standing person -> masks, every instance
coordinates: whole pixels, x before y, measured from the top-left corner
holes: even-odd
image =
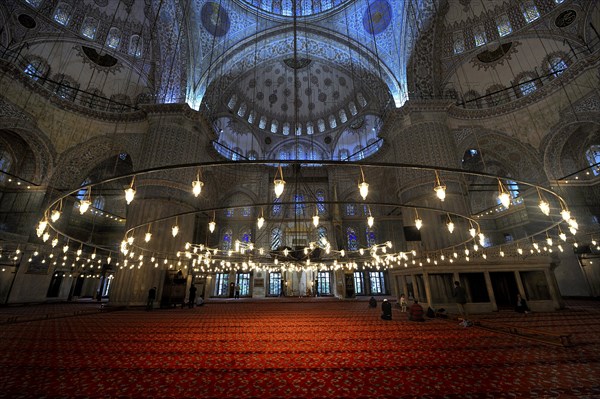
[[[406,312],[407,310],[407,301],[405,295],[406,294],[401,294],[400,297],[399,302],[401,309],[402,312]]]
[[[461,286],[459,281],[455,281],[454,284],[455,286],[453,292],[453,296],[457,305],[459,313],[463,318],[467,318],[468,314],[465,306],[467,302],[466,294],[466,290]]]
[[[236,284],[235,289],[235,297],[233,298],[238,299],[240,298],[240,288],[239,284]]]
[[[528,314],[530,311],[527,304],[526,300],[522,298],[521,294],[517,294],[517,300],[515,308],[515,311],[521,313]]]
[[[153,309],[153,305],[154,301],[156,298],[156,287],[151,287],[148,292],[147,305],[146,309],[147,311],[151,311]]]
[[[392,320],[392,306],[390,302],[386,299],[384,299],[382,303],[382,313],[381,318],[385,320]]]
[[[193,308],[195,303],[196,297],[196,293],[197,289],[193,283],[192,283],[189,290],[189,300],[188,304],[189,308]]]
[[[411,321],[424,322],[425,320],[423,316],[424,312],[423,307],[419,304],[417,299],[415,299],[413,304],[410,308],[408,314],[408,320]]]

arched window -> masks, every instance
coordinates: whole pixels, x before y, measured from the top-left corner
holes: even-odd
[[[252,240],[252,234],[250,230],[245,230],[242,234],[241,238],[241,242],[246,243],[250,243]]]
[[[5,173],[0,173],[0,182],[2,182],[6,181],[7,177],[6,173],[10,173],[11,167],[13,163],[12,157],[11,156],[7,151],[3,150],[0,153],[0,171],[5,172]]]
[[[104,210],[105,203],[105,199],[102,195],[100,195],[96,197],[95,196],[92,207],[93,206],[96,210]]]
[[[226,230],[223,235],[222,238],[222,247],[221,245],[222,250],[227,251],[231,250],[232,246],[232,234],[231,230]]]
[[[261,129],[265,129],[267,121],[266,116],[264,116],[264,115],[260,117],[259,124],[259,128]]]
[[[364,96],[361,92],[358,92],[357,95],[357,100],[361,108],[362,106],[362,108],[366,107],[367,103],[367,102]]]
[[[76,197],[78,200],[82,200],[84,199],[88,189],[86,188],[82,188],[84,189],[81,189],[77,192]],[[82,182],[80,186],[85,186],[91,183],[91,179],[88,177]]]
[[[255,110],[251,110],[248,116],[247,120],[249,124],[253,124],[255,120],[256,116],[256,114]]]
[[[353,101],[351,101],[348,103],[348,107],[352,116],[355,116],[358,112],[356,105]]]
[[[364,154],[361,146],[359,145],[358,145],[354,147],[352,155],[353,160],[360,160],[364,159]]]
[[[534,4],[533,0],[529,0],[521,4],[523,15],[527,23],[530,23],[536,20],[540,17],[540,15],[535,4]]]
[[[346,216],[356,216],[356,205],[352,203],[348,203],[347,205],[346,203]]]
[[[281,198],[275,198],[273,202],[272,211],[272,215],[275,216],[280,216],[281,214]]]
[[[369,276],[370,284],[371,294],[385,294],[385,284],[384,273],[379,271],[379,272],[375,271],[377,272],[369,272]]]
[[[499,36],[502,37],[509,35],[512,31],[512,27],[509,19],[507,14],[501,14],[496,20],[497,28]]]
[[[281,160],[286,160],[288,159],[288,155],[286,150],[285,149],[281,149],[280,151],[279,158]]]
[[[304,197],[303,193],[299,193],[295,194],[295,212],[296,216],[303,216],[304,214],[305,206],[304,201]]]
[[[319,119],[318,119],[317,123],[319,131],[320,132],[324,132],[326,128],[325,123],[325,121],[321,118]]]
[[[519,91],[522,96],[526,96],[536,91],[537,87],[535,81],[532,76],[528,75],[523,77],[518,81],[518,85]]]
[[[258,154],[255,150],[251,150],[250,152],[249,150],[246,156],[247,156],[248,160],[257,160],[258,158]]]
[[[327,231],[327,229],[325,227],[321,226],[319,226],[317,230],[318,242],[318,244],[324,247],[328,244]]]
[[[41,4],[43,0],[26,0],[26,3],[30,5],[30,6],[34,8],[38,8]]]
[[[71,11],[72,7],[69,4],[65,3],[59,3],[57,6],[53,15],[53,19],[60,24],[64,26],[68,25],[69,22],[71,17]]]
[[[277,120],[272,120],[271,125],[271,133],[275,133],[274,134],[278,132],[278,128],[279,124]]]
[[[336,115],[330,115],[328,118],[329,125],[331,129],[335,129],[337,126],[337,122],[335,116]]]
[[[275,228],[271,231],[271,235],[270,246],[271,250],[275,250],[279,248],[282,244],[282,232],[280,228]]]
[[[347,249],[351,251],[353,251],[358,250],[358,239],[355,230],[352,228],[348,228],[346,233],[347,235]]]
[[[475,47],[479,47],[487,43],[487,38],[486,33],[484,27],[480,25],[474,29],[474,35]]]
[[[600,145],[591,145],[585,153],[585,156],[590,167],[594,175],[596,176],[600,175]]]
[[[91,40],[95,40],[98,27],[98,22],[95,18],[91,17],[86,17],[82,25],[81,30],[81,34],[85,37]]]
[[[339,116],[341,124],[342,123],[346,123],[348,119],[345,110],[343,110],[343,109],[339,111]]]
[[[306,127],[307,135],[311,135],[314,134],[314,127],[313,122],[310,121],[306,123]]]
[[[552,57],[554,58],[549,59],[548,64],[549,70],[552,74],[552,76],[557,77],[564,72],[564,71],[568,66],[566,62],[559,56]]]
[[[238,95],[234,94],[230,97],[228,104],[227,105],[229,109],[233,110],[235,107],[237,103],[237,96]]]
[[[366,230],[366,241],[368,246],[370,247],[375,245],[376,243],[376,236],[375,231],[371,228],[367,227]]]
[[[235,212],[234,208],[228,208],[224,210],[225,217],[226,217],[230,218],[234,216]]]
[[[241,159],[243,151],[242,149],[238,147],[234,147],[232,151],[231,158],[231,159],[235,161]]]
[[[317,190],[315,195],[317,200],[317,209],[319,214],[325,214],[326,212],[326,207],[324,203],[325,201],[325,195],[323,190]]]
[[[121,38],[121,33],[119,29],[115,27],[112,27],[109,31],[106,41],[106,46],[112,49],[117,49],[119,46]]]
[[[128,54],[137,58],[138,58],[142,57],[143,45],[143,41],[141,36],[137,35],[132,35],[130,39],[130,41],[128,50]]]
[[[39,78],[44,76],[48,72],[49,68],[47,63],[41,59],[35,58],[30,61],[24,69],[24,73],[30,76],[32,79],[37,81]]]
[[[289,135],[290,131],[290,126],[289,122],[284,122],[282,126],[282,131],[283,135]]]
[[[250,207],[247,206],[242,208],[242,216],[245,217],[250,217],[251,215],[251,207]]]
[[[350,155],[349,150],[347,149],[343,149],[339,150],[339,160],[346,161],[347,161]]]
[[[464,36],[462,32],[458,32],[454,34],[453,44],[453,48],[454,54],[459,54],[464,52],[465,51],[465,47]]]
[[[243,118],[244,117],[247,110],[247,104],[244,102],[243,101],[239,108],[237,114],[238,116]]]

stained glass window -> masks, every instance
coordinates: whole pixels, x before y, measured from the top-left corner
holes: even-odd
[[[113,49],[117,49],[120,43],[121,37],[121,33],[119,29],[115,27],[112,27],[109,31],[106,42],[106,46]]]
[[[258,153],[256,151],[252,150],[247,153],[247,158],[250,160],[257,160],[258,158]]]
[[[327,230],[325,227],[321,226],[319,226],[319,228],[317,230],[319,245],[324,246],[326,246],[328,242],[327,235]]]
[[[465,46],[464,39],[461,35],[461,37],[455,37],[454,40],[453,46],[454,54],[459,54],[464,52],[465,50]]]
[[[596,176],[600,175],[600,161],[600,145],[591,145],[585,153],[585,156],[589,166],[590,164],[593,174]]]
[[[9,173],[12,165],[12,158],[9,153],[4,150],[0,153],[0,171]],[[0,182],[2,182],[6,180],[6,176],[8,176],[4,173],[0,173]]]
[[[237,275],[237,279],[236,283],[240,288],[240,296],[249,296],[250,294],[250,273],[240,273],[238,274]]]
[[[326,212],[326,208],[324,203],[325,199],[325,195],[323,190],[317,190],[316,194],[317,204],[318,213],[320,214],[324,214]]]
[[[535,82],[530,79],[529,77],[526,77],[520,80],[524,82],[519,84],[519,89],[522,95],[526,96],[536,91],[537,88]]]
[[[63,3],[59,3],[55,10],[53,17],[54,20],[60,24],[65,26],[69,23],[71,15],[70,16],[71,11],[71,7],[69,4]]]
[[[43,0],[26,0],[26,3],[33,7],[34,8],[38,8],[41,4]]]
[[[277,250],[282,244],[282,233],[281,229],[277,228],[274,228],[271,232],[271,250]]]
[[[504,14],[497,18],[497,27],[500,37],[503,37],[508,35],[513,32],[512,31],[512,27],[507,15],[505,14]]]
[[[137,58],[141,58],[143,51],[143,43],[142,38],[138,35],[132,35],[130,39],[129,47],[128,51],[129,55],[131,55]]]
[[[524,17],[527,23],[529,23],[539,18],[541,16],[540,15],[534,3],[530,0],[525,3],[521,4]]]
[[[81,34],[85,37],[91,40],[94,40],[96,36],[98,26],[98,22],[95,18],[91,17],[86,17],[83,22],[81,30]]]
[[[351,203],[347,204],[346,205],[346,216],[356,216],[356,205]]]
[[[308,121],[306,125],[307,134],[310,135],[314,134],[314,129],[313,122]]]
[[[242,215],[243,217],[247,217],[251,216],[251,207],[243,207],[242,210]]]
[[[353,251],[358,250],[358,239],[355,230],[352,228],[348,228],[347,231],[347,249]]]
[[[229,218],[234,216],[235,210],[232,208],[226,208],[224,212],[225,216]]]
[[[244,231],[242,235],[241,240],[244,243],[250,243],[252,240],[252,235],[251,231],[247,230],[245,231]]]
[[[565,61],[560,57],[554,57],[549,61],[549,65],[550,71],[551,71],[553,76],[556,77],[563,73],[566,68],[568,67]]]
[[[330,115],[328,118],[328,121],[331,129],[333,129],[337,127],[337,123],[336,119],[334,115]]]
[[[276,198],[273,200],[272,213],[273,216],[277,216],[281,215],[281,198]]]
[[[232,234],[231,230],[227,230],[223,235],[222,240],[222,250],[227,251],[231,250],[232,246]]]
[[[229,109],[233,110],[235,107],[237,103],[237,96],[238,95],[234,94],[230,97],[228,104],[227,105]]]
[[[370,247],[376,244],[376,235],[374,230],[370,228],[367,228],[366,231],[366,237],[367,245]]]
[[[345,149],[341,149],[340,151],[339,149],[339,160],[345,161],[348,160],[348,159],[350,155],[349,150]]]
[[[477,47],[481,46],[487,43],[487,39],[485,31],[482,27],[480,29],[476,31],[474,35],[475,45]]]
[[[93,203],[93,208],[95,208],[97,210],[103,210],[105,205],[105,201],[104,197],[100,195],[100,196],[95,197]]]
[[[33,60],[25,67],[24,72],[25,74],[29,75],[32,79],[37,81],[41,76],[43,76],[46,71],[47,68],[43,61],[38,59],[34,59],[36,60]]]

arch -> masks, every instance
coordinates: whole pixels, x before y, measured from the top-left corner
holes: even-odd
[[[189,75],[197,77],[189,82],[187,97],[187,102],[190,107],[197,110],[208,91],[209,83],[218,82],[218,90],[222,90],[249,69],[254,68],[263,63],[275,59],[284,59],[293,55],[292,50],[294,46],[290,45],[293,38],[293,27],[287,25],[264,31],[260,36],[254,35],[247,39],[239,42],[218,59],[214,60],[209,70],[203,70],[200,76],[192,69]],[[298,27],[297,44],[299,48],[322,48],[318,57],[314,57],[326,63],[330,61],[352,75],[359,75],[367,80],[366,84],[382,102],[386,102],[386,93],[390,94],[398,105],[403,103],[405,88],[401,86],[399,81],[386,64],[378,62],[375,54],[358,41],[338,34],[332,31],[325,32],[314,29],[309,26]],[[262,49],[257,53],[256,48]],[[381,90],[382,85],[386,90]]]

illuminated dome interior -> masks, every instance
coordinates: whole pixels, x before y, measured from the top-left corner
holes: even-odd
[[[348,3],[353,0],[315,0],[311,1],[301,0],[243,0],[243,2],[247,4],[271,14],[282,16],[293,16],[295,11],[296,16],[309,16],[314,15],[331,10],[337,7]]]

